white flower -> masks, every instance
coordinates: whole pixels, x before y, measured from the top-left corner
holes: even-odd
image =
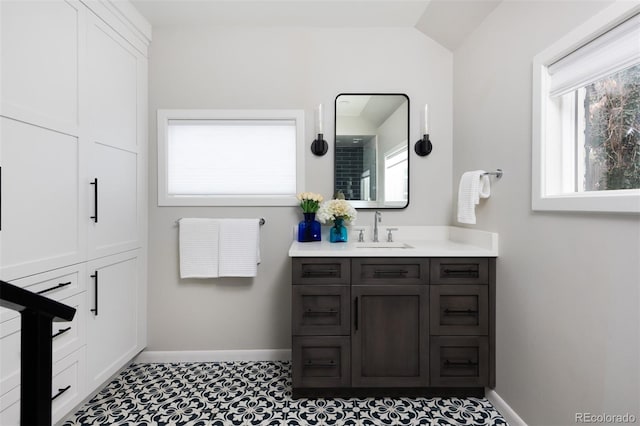
[[[338,218],[344,219],[347,224],[356,222],[357,212],[348,201],[341,199],[329,200],[321,205],[317,213],[317,218],[321,223],[325,223],[336,220]]]

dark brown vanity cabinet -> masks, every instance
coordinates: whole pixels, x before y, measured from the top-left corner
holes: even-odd
[[[293,258],[292,325],[292,369],[294,396],[302,391],[340,389],[357,391],[403,389],[441,390],[446,388],[461,390],[495,386],[494,328],[495,258]]]

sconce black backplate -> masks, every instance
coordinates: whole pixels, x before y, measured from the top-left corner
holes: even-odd
[[[425,134],[422,139],[416,142],[415,146],[414,148],[417,155],[422,156],[426,156],[430,154],[432,150],[433,147],[428,134]]]
[[[322,156],[326,154],[328,150],[328,144],[323,138],[323,134],[318,134],[318,138],[312,142],[311,149],[312,153],[317,156]]]

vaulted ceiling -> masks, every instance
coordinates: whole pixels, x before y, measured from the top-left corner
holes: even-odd
[[[455,50],[462,42],[502,0],[131,0],[135,7],[154,27],[167,26],[222,26],[319,27],[414,27],[450,50]]]

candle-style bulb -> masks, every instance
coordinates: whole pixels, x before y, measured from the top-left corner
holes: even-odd
[[[320,134],[324,133],[323,132],[323,121],[322,104],[319,104],[318,109],[318,113],[317,132]]]
[[[429,134],[428,117],[428,106],[429,105],[425,104],[424,115],[424,130],[423,134]]]

